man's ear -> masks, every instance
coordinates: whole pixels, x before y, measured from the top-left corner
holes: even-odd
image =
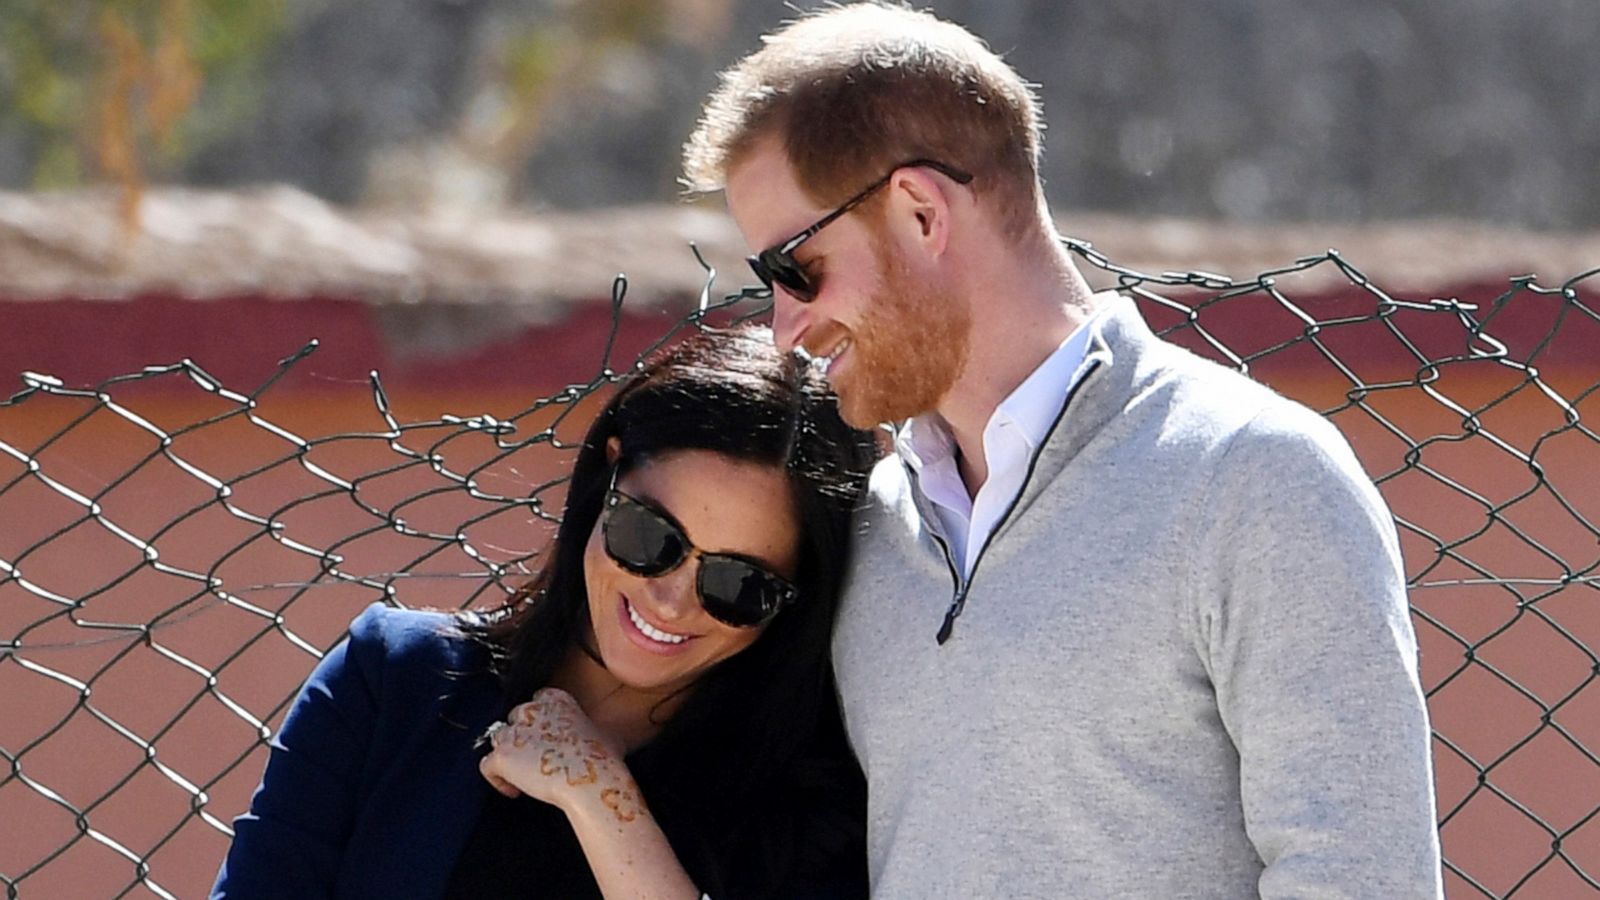
[[[926,168],[908,167],[897,172],[891,180],[888,212],[892,227],[900,230],[895,236],[907,246],[917,246],[932,259],[943,255],[950,238],[952,193],[947,190],[950,185]]]
[[[621,442],[618,436],[613,435],[607,439],[605,452],[608,465],[615,465],[620,456],[621,450]]]

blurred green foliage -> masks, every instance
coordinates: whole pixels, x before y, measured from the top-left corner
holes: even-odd
[[[581,0],[536,8],[510,9],[500,33],[486,48],[488,82],[479,88],[497,101],[482,107],[492,111],[487,121],[464,121],[462,134],[484,162],[506,171],[521,171],[539,144],[551,109],[564,101],[576,102],[614,61],[614,55],[653,46],[669,36],[669,25],[686,0]],[[710,4],[710,13],[725,19],[727,5],[719,0]],[[696,5],[705,6],[705,0],[693,0]]]
[[[0,3],[0,126],[22,137],[28,157],[36,161],[32,181],[37,188],[64,187],[102,178],[138,185],[148,170],[172,167],[200,142],[245,116],[259,84],[253,80],[261,57],[285,31],[289,0],[5,0]]]

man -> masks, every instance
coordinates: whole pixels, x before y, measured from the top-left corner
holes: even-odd
[[[1029,86],[968,31],[905,8],[860,3],[806,17],[768,36],[764,47],[725,73],[685,151],[688,180],[696,190],[723,189],[761,277],[774,290],[776,339],[821,361],[855,425],[896,421],[896,454],[879,465],[834,649],[846,725],[869,780],[869,865],[876,895],[888,897],[1437,897],[1441,890],[1426,718],[1393,523],[1347,445],[1323,418],[1238,375],[1153,338],[1129,299],[1092,293],[1057,239],[1036,174],[1041,120]]]

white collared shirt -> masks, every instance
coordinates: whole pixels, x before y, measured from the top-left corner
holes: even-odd
[[[989,475],[974,497],[969,496],[958,467],[955,442],[942,418],[933,412],[911,419],[897,434],[896,449],[917,474],[918,485],[926,498],[933,503],[953,560],[960,563],[963,580],[970,577],[985,543],[1023,487],[1032,458],[1047,437],[1067,395],[1083,375],[1091,336],[1096,332],[1109,303],[1099,301],[1095,313],[1067,337],[994,411],[983,431],[983,451]]]

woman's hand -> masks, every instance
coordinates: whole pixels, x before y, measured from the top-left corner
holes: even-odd
[[[678,861],[664,833],[649,812],[619,748],[593,724],[568,692],[548,687],[511,711],[506,722],[493,726],[486,735],[492,748],[480,763],[480,771],[495,789],[512,798],[525,793],[565,811],[605,898],[692,898],[702,896]]]
[[[505,723],[497,723],[488,734],[492,750],[480,761],[480,771],[496,790],[509,797],[525,794],[556,806],[571,815],[581,812],[602,813],[621,822],[630,822],[644,811],[639,791],[625,763],[621,750],[590,721],[573,697],[560,689],[546,688],[536,692],[531,700],[512,709]]]

